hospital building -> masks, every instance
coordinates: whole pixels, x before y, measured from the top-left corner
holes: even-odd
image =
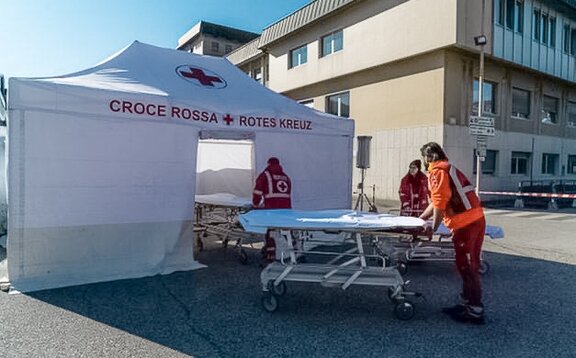
[[[521,181],[576,181],[576,0],[315,0],[264,29],[261,34],[225,55],[231,62],[267,87],[315,109],[355,119],[356,135],[371,136],[370,167],[366,172],[365,188],[374,186],[377,199],[397,199],[400,180],[408,171],[408,163],[420,157],[419,148],[426,142],[437,141],[444,147],[452,162],[472,179],[476,177],[476,148],[486,157],[481,164],[480,187],[482,191],[516,191]],[[485,121],[482,128],[469,129],[470,116],[477,116],[480,104]],[[476,133],[489,134],[483,131],[494,123],[494,135],[481,138],[479,145]],[[179,49],[188,50],[185,41],[179,44]],[[357,182],[360,169],[353,168]],[[483,88],[479,104],[479,82]],[[484,58],[481,72],[480,57]]]

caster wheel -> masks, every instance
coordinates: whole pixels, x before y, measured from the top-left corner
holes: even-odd
[[[490,270],[490,266],[487,261],[481,260],[480,262],[479,273],[482,275],[486,274]]]
[[[394,308],[394,313],[397,318],[401,320],[409,320],[413,318],[415,314],[415,312],[413,304],[409,302],[405,301],[399,301]]]
[[[274,295],[267,293],[266,293],[262,296],[261,303],[263,308],[268,312],[273,312],[277,310],[278,306],[278,300]]]
[[[398,272],[402,275],[406,274],[408,270],[407,264],[405,262],[402,262],[398,263],[396,267],[397,267]]]
[[[239,254],[239,260],[241,264],[246,265],[248,262],[248,257],[247,253],[243,250],[241,250]]]
[[[267,285],[269,290],[271,294],[277,297],[281,297],[285,295],[287,288],[285,282],[281,281],[279,285],[274,285],[274,280],[270,280]]]

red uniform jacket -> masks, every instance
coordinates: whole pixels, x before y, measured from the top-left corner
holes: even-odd
[[[412,216],[417,217],[428,207],[428,180],[426,175],[419,170],[415,176],[408,174],[402,178],[399,191],[401,206],[400,211],[400,215],[405,216]]]
[[[282,167],[279,165],[269,165],[257,178],[253,193],[253,197],[252,201],[254,207],[262,207],[266,209],[289,209],[292,207],[291,202],[291,180],[283,171]]]

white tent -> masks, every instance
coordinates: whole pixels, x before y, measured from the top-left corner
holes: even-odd
[[[10,79],[8,139],[8,275],[13,290],[28,291],[119,279],[141,277],[202,267],[193,257],[192,224],[196,178],[197,146],[200,138],[248,139],[253,141],[256,171],[263,169],[268,157],[277,155],[293,182],[293,206],[298,209],[351,208],[353,121],[315,111],[269,90],[247,76],[225,59],[197,55],[135,42],[121,52],[93,68],[69,75],[49,78],[14,78]]]

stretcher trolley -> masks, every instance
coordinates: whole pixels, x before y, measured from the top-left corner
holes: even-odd
[[[240,214],[248,212],[252,207],[250,199],[238,197],[227,193],[219,193],[208,195],[195,195],[195,220],[196,244],[198,251],[202,251],[204,247],[203,239],[211,235],[220,238],[224,247],[227,247],[230,242],[234,242],[234,248],[239,249],[239,259],[242,264],[248,263],[248,255],[244,249],[244,245],[250,245],[263,242],[263,237],[260,235],[244,231],[238,220]]]
[[[273,262],[266,266],[261,273],[261,280],[263,295],[261,301],[263,307],[266,311],[273,312],[278,308],[279,300],[287,291],[286,282],[300,282],[315,283],[329,287],[339,287],[344,290],[353,285],[380,286],[386,288],[388,297],[394,304],[394,312],[397,318],[404,320],[412,319],[415,312],[414,305],[408,298],[421,296],[419,293],[406,291],[406,283],[395,266],[386,266],[383,257],[366,254],[366,245],[370,244],[372,236],[377,234],[412,231],[417,232],[423,230],[425,222],[419,218],[402,217],[386,214],[364,213],[348,210],[299,211],[287,210],[259,210],[240,215],[240,222],[246,231],[260,233],[270,230],[286,240],[288,247],[281,255],[281,260]],[[311,239],[316,233],[320,233],[324,242],[329,242],[330,234],[334,238],[329,252],[317,248],[302,249],[304,241],[310,243]],[[348,250],[336,250],[340,245],[345,249],[348,245],[352,248]]]
[[[401,274],[407,273],[409,263],[420,262],[455,262],[455,253],[450,232],[442,223],[433,236],[426,237],[415,235],[400,235],[394,241],[387,238],[380,240],[377,235],[374,247],[376,253],[385,257],[390,261],[390,265],[396,266]],[[491,239],[498,239],[504,237],[504,233],[501,227],[486,225],[485,235]],[[488,262],[481,257],[480,273],[484,274],[488,272],[490,267]]]

